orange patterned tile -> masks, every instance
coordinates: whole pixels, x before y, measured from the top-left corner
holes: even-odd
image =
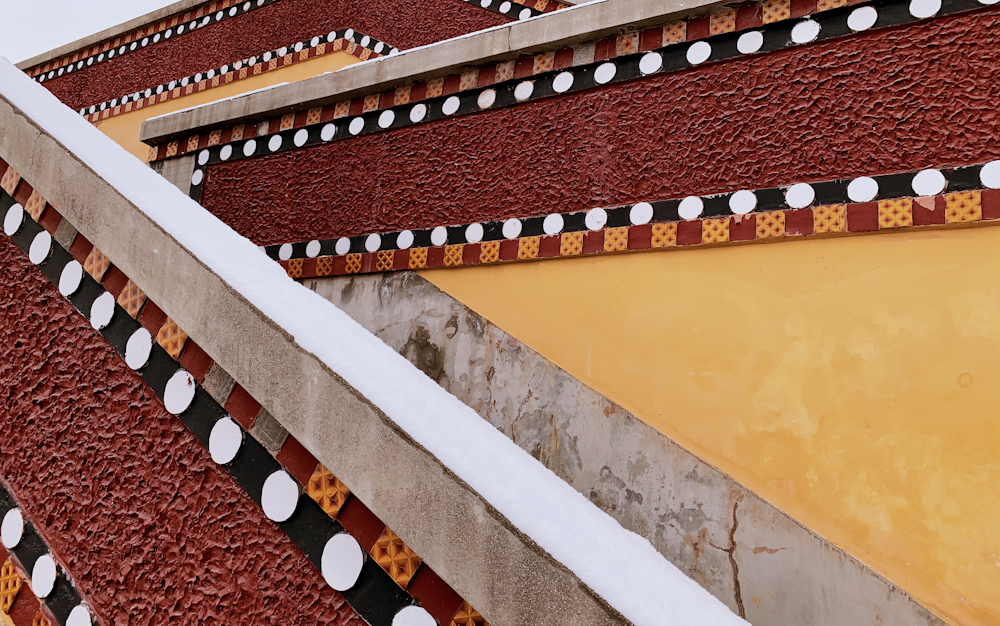
[[[348,254],[346,257],[346,265],[345,270],[347,274],[351,274],[360,272],[362,267],[362,256],[359,252],[355,254]]]
[[[664,223],[654,224],[652,228],[651,247],[656,248],[676,246],[677,242],[677,222]]]
[[[318,123],[321,121],[322,107],[315,107],[308,110],[307,115],[306,124],[310,125]]]
[[[282,116],[280,122],[279,130],[282,131],[292,129],[294,125],[295,113],[289,113]]]
[[[552,51],[534,56],[533,63],[533,74],[536,74],[552,70],[554,66],[555,51]]]
[[[636,53],[638,52],[639,44],[639,35],[637,32],[617,37],[616,42],[616,56],[623,56]]]
[[[479,71],[478,69],[462,73],[460,79],[460,83],[459,90],[463,91],[476,88],[478,84]]]
[[[422,561],[391,529],[385,527],[381,535],[376,541],[371,551],[373,558],[393,579],[401,588],[405,590]]]
[[[22,583],[20,576],[9,557],[0,569],[0,608],[5,614],[8,613],[21,587]]]
[[[326,276],[331,274],[333,269],[333,257],[319,257],[317,259],[316,272],[317,276]]]
[[[499,260],[500,241],[481,242],[480,259],[480,263],[493,263]]]
[[[304,260],[300,258],[298,259],[290,259],[288,262],[288,266],[286,272],[289,277],[294,279],[301,278],[303,274],[304,264]]]
[[[199,134],[189,137],[187,144],[187,151],[189,152],[197,150],[200,138]]]
[[[394,92],[394,106],[404,105],[410,103],[411,91],[412,87],[408,85],[403,87],[396,88]]]
[[[702,221],[702,244],[719,243],[729,242],[729,218],[707,218]]]
[[[156,335],[156,341],[170,356],[176,360],[178,359],[188,338],[185,332],[171,319],[168,316]]]
[[[562,233],[560,240],[560,256],[569,256],[582,254],[583,250],[583,232]]]
[[[0,185],[8,194],[13,195],[21,179],[21,177],[12,166],[9,166],[0,180]]]
[[[513,78],[515,69],[515,61],[507,61],[509,62],[499,63],[496,65],[495,76],[495,82],[499,83]]]
[[[409,269],[420,269],[425,268],[427,264],[428,250],[427,248],[414,248],[410,250],[408,265]]]
[[[845,232],[846,205],[829,205],[817,207],[813,209],[814,223],[814,233],[828,233]]]
[[[245,129],[245,125],[240,124],[233,127],[231,135],[231,141],[237,141],[242,140],[244,135]]]
[[[912,198],[904,198],[893,200],[883,200],[878,202],[878,212],[879,228],[886,228],[905,227],[913,225],[912,208]]]
[[[373,111],[378,109],[378,105],[380,97],[380,94],[370,94],[364,98],[363,108],[363,112],[368,112]]]
[[[350,107],[350,100],[335,103],[334,118],[340,118],[345,117],[349,115]]]
[[[767,24],[789,19],[791,17],[790,0],[765,0],[763,7],[763,23]]]
[[[131,317],[136,318],[146,300],[146,296],[131,279],[129,279],[117,298],[117,302]]]
[[[96,280],[100,282],[111,264],[110,260],[105,256],[94,246],[84,263],[84,269]]]
[[[817,11],[825,11],[846,6],[848,0],[818,0],[817,5]]]
[[[464,244],[447,245],[445,248],[444,262],[445,266],[460,266],[463,262],[463,256]]]
[[[165,156],[169,158],[169,157],[176,156],[179,148],[179,142],[175,140],[168,143],[166,151]]]
[[[37,222],[40,218],[45,207],[46,201],[37,190],[33,190],[24,206],[24,210]]]
[[[945,195],[946,205],[946,209],[945,216],[946,222],[978,221],[982,219],[981,191],[969,191],[967,192],[950,193]]]
[[[521,260],[537,258],[539,252],[540,238],[536,236],[523,238],[518,241],[518,259]]]
[[[608,228],[605,230],[604,243],[604,252],[623,251],[627,249],[628,227],[618,227],[616,228]]]
[[[466,602],[464,600],[454,616],[450,626],[489,626],[489,622]]]
[[[306,493],[332,518],[336,519],[351,492],[326,468],[320,463],[306,485]]]
[[[426,98],[428,99],[443,95],[444,78],[438,78],[427,82],[426,93]]]
[[[34,617],[32,622],[32,626],[51,626],[51,622],[39,611]]]
[[[784,237],[785,233],[785,213],[782,211],[759,212],[756,217],[756,235],[757,239],[761,239],[779,237]]]
[[[730,9],[725,11],[710,14],[710,35],[715,35],[733,32],[736,30],[736,9]]]
[[[393,267],[394,255],[394,251],[390,250],[377,251],[376,271],[382,272],[387,271],[391,271]]]

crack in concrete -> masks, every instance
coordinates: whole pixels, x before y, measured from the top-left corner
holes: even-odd
[[[738,610],[738,613],[741,618],[746,618],[744,604],[742,599],[741,590],[739,579],[739,569],[735,557],[736,542],[735,536],[738,526],[738,521],[737,514],[739,505],[743,498],[742,493],[734,503],[733,514],[733,523],[729,535],[730,543],[729,547],[725,552],[727,553],[733,572],[734,595]]]

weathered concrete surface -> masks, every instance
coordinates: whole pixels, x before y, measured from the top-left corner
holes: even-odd
[[[719,471],[595,391],[416,274],[402,273],[311,279],[302,282],[337,305],[621,523],[646,538],[671,562],[756,626],[853,626],[864,624],[887,626],[924,626],[944,624],[896,586],[832,544],[820,538]]]
[[[576,576],[539,547],[386,416],[193,255],[74,154],[41,129],[28,114],[0,96],[0,155],[127,275],[293,435],[339,478],[466,600],[497,626],[524,624],[613,626],[629,623]],[[191,201],[152,172],[141,182],[182,204]],[[81,119],[79,133],[95,141],[104,139]],[[146,174],[137,164],[136,174]]]

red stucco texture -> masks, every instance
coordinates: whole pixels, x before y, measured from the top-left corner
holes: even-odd
[[[653,199],[659,199],[983,161],[1000,156],[1000,114],[995,106],[1000,99],[1000,12],[994,9],[653,77],[573,95],[336,142],[323,146],[209,167],[202,205],[257,243],[265,244],[570,211]]]
[[[42,83],[71,108],[79,109],[213,68],[338,29],[351,28],[403,50],[510,22],[509,18],[459,0],[280,0],[270,5],[143,49]]]
[[[83,596],[93,602],[99,622],[107,625],[188,624],[265,624],[361,626],[365,624],[291,543],[234,481],[216,467],[207,452],[174,416],[167,414],[153,394],[5,235],[0,236],[0,371],[0,468],[12,491],[55,553],[67,566]]]

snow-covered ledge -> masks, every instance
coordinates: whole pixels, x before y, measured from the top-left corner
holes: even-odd
[[[332,304],[296,283],[251,243],[197,205],[4,60],[0,60],[0,154],[153,299],[216,360],[448,582],[495,625],[536,624],[577,626],[610,624],[716,626],[746,623],[660,556],[647,541],[625,529]]]

